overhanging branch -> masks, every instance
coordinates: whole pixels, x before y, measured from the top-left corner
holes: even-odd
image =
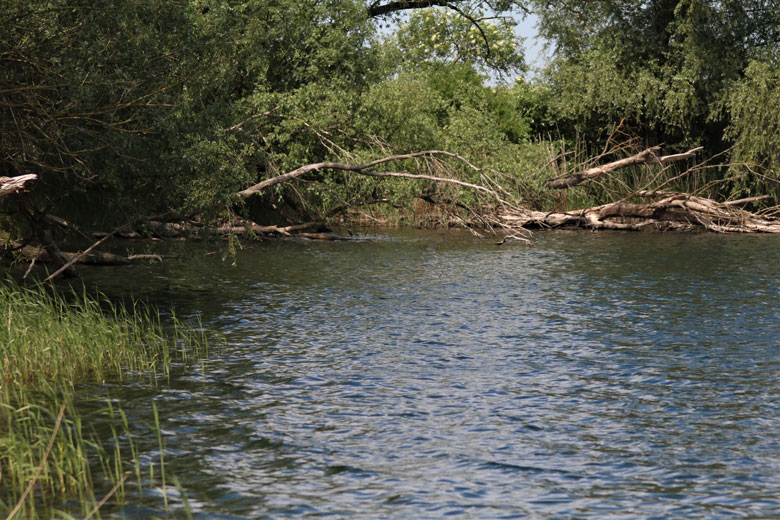
[[[377,166],[391,162],[424,157],[444,156],[456,159],[476,171],[482,171],[464,158],[454,153],[438,150],[425,151],[389,156],[378,159],[363,165],[358,165],[336,162],[322,162],[305,165],[287,173],[265,180],[238,193],[241,198],[246,199],[272,186],[290,181],[311,172],[329,169],[349,171],[362,175],[374,177],[396,177],[421,180],[428,180],[441,183],[446,183],[458,185],[486,193],[501,201],[499,195],[493,190],[482,186],[451,178],[430,175],[392,172],[378,172],[371,169]]]
[[[702,147],[695,148],[683,153],[659,157],[655,154],[660,151],[661,146],[654,146],[629,157],[612,162],[599,166],[590,168],[570,175],[548,179],[546,183],[548,187],[556,189],[566,189],[578,185],[587,180],[604,175],[619,169],[638,164],[657,164],[662,165],[690,158],[695,157],[696,153],[702,150]]]
[[[368,16],[372,18],[395,12],[409,10],[429,8],[434,6],[447,7],[452,3],[445,0],[398,0],[384,4],[382,4],[378,1],[370,4],[367,9]]]

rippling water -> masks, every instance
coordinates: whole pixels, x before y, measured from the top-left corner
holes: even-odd
[[[663,234],[580,233],[539,234],[532,249],[519,244],[498,246],[460,234],[390,233],[352,242],[251,244],[240,250],[235,267],[201,251],[192,258],[126,272],[138,295],[188,315],[200,313],[206,323],[226,334],[226,346],[216,350],[204,370],[188,369],[157,390],[138,384],[110,389],[133,421],[150,423],[150,401],[158,402],[166,445],[167,472],[178,476],[197,518],[727,518],[780,518],[780,308],[780,240],[772,237]],[[162,514],[159,494],[147,492],[111,514],[133,518]],[[100,282],[107,292],[127,290],[109,277]]]

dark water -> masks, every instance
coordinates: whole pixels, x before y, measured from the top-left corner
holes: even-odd
[[[519,244],[499,246],[458,233],[379,233],[370,241],[249,244],[239,252],[235,267],[201,251],[162,266],[100,271],[101,285],[109,294],[133,288],[136,294],[187,316],[197,315],[226,336],[226,346],[216,349],[206,367],[183,370],[169,384],[156,389],[138,384],[110,389],[134,422],[150,423],[152,400],[159,406],[166,448],[166,471],[179,477],[196,518],[730,518],[780,518],[780,240],[772,237],[662,234],[597,234],[583,233],[539,234],[532,249]],[[148,490],[112,515],[136,518],[163,514],[160,493]],[[184,517],[175,489],[170,486],[174,516]],[[148,434],[149,458],[157,440]]]

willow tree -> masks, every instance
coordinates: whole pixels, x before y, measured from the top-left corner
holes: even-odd
[[[551,2],[540,0],[534,2],[541,17],[540,31],[555,45],[555,58],[546,76],[559,94],[557,106],[560,115],[590,131],[602,131],[623,118],[650,141],[680,144],[705,144],[712,152],[721,150],[724,130],[729,124],[729,114],[722,110],[723,103],[752,60],[761,60],[769,49],[777,49],[780,44],[780,4],[765,1],[657,0],[581,1]]]
[[[284,96],[317,83],[339,89],[365,81],[365,44],[368,25],[363,5],[349,2],[286,2],[248,1],[124,2],[109,0],[92,4],[74,4],[66,0],[13,0],[0,4],[0,177],[35,172],[40,180],[30,196],[37,207],[50,207],[70,218],[77,214],[89,220],[123,221],[143,213],[220,205],[249,183],[263,166],[263,153],[256,140],[242,137],[235,130],[260,99],[277,104]]]
[[[370,85],[386,78],[387,73],[378,60],[374,38],[376,22],[385,16],[360,0],[317,1],[209,0],[75,3],[65,0],[12,0],[0,3],[0,176],[11,177],[34,172],[39,179],[21,212],[34,227],[43,225],[44,209],[72,220],[105,225],[129,221],[140,215],[170,211],[184,213],[231,206],[241,188],[308,162],[326,159],[333,152],[311,128],[350,127]],[[470,27],[482,27],[465,5],[456,9]],[[346,151],[356,148],[354,136],[343,136]],[[8,198],[2,204],[12,211]]]
[[[11,1],[0,3],[0,169],[5,177],[31,172],[39,175],[39,181],[31,196],[38,207],[56,207],[66,213],[86,204],[93,213],[120,214],[154,206],[159,197],[159,187],[171,180],[162,172],[175,137],[166,131],[196,72],[195,64],[207,61],[208,51],[197,32],[192,30],[191,11],[176,3],[160,2],[127,3],[114,1],[76,5],[63,0],[41,1]]]

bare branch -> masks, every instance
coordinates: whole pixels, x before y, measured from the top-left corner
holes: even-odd
[[[69,269],[70,269],[73,264],[79,261],[82,257],[86,255],[115,234],[121,229],[127,226],[126,224],[115,229],[83,251],[75,254],[68,262],[47,277],[43,282],[47,282],[53,279],[60,274]]]
[[[383,172],[369,171],[374,167],[391,162],[422,157],[444,156],[454,158],[465,164],[476,171],[482,170],[464,158],[454,153],[437,150],[424,151],[390,156],[381,158],[362,165],[358,165],[336,162],[322,162],[305,165],[290,172],[265,180],[238,193],[241,198],[245,199],[275,185],[287,182],[311,172],[330,169],[349,171],[362,175],[374,177],[396,177],[423,180],[430,180],[436,182],[455,184],[489,194],[500,200],[499,195],[491,189],[478,185],[450,178],[436,176],[394,172]]]
[[[0,177],[0,197],[26,190],[33,181],[37,180],[38,176],[35,174],[26,174],[21,176],[9,177]]]
[[[586,180],[601,176],[619,169],[638,164],[658,164],[662,165],[694,157],[696,153],[703,149],[702,147],[695,148],[684,153],[657,157],[656,152],[660,151],[661,146],[654,146],[629,157],[603,165],[590,168],[577,173],[565,176],[553,178],[546,181],[548,187],[558,189],[566,189],[580,184]]]

